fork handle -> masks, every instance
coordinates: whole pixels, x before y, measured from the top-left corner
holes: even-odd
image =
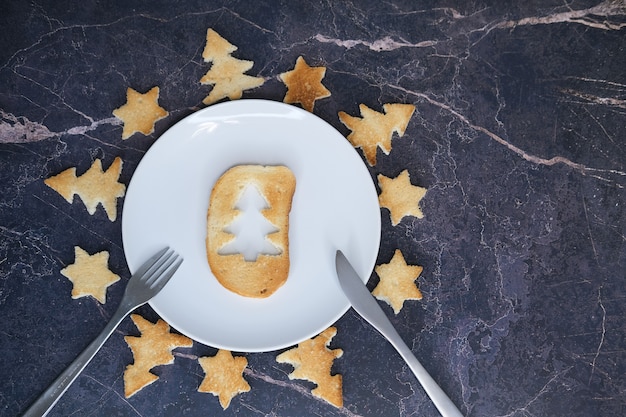
[[[89,344],[85,349],[54,381],[27,410],[22,417],[44,417],[56,403],[91,360],[120,323],[133,309],[122,303],[98,337]]]

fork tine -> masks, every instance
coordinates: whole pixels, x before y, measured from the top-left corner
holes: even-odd
[[[145,283],[151,286],[154,281],[158,279],[160,275],[170,267],[179,257],[179,256],[176,252],[172,251],[173,252],[167,254],[167,257],[164,257],[161,262],[158,263],[153,270],[148,273],[145,279]]]
[[[150,288],[154,290],[159,291],[163,288],[174,274],[183,262],[183,258],[178,257],[178,260],[172,265],[168,265],[168,269],[164,270],[164,273],[160,274],[154,282],[150,284]]]
[[[175,252],[169,249],[168,247],[166,252],[161,256],[145,270],[143,276],[141,277],[141,281],[146,282],[150,279],[150,277],[154,276],[155,272],[159,270],[165,262],[173,256],[171,255],[175,255]]]
[[[170,248],[169,247],[165,247],[165,248],[161,250],[154,255],[142,264],[142,266],[132,275],[137,276],[142,276],[162,258]]]

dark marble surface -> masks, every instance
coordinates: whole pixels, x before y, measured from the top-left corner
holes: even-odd
[[[141,157],[165,129],[199,108],[210,87],[198,83],[209,67],[201,58],[207,28],[212,28],[239,48],[235,56],[255,61],[249,74],[267,78],[264,86],[244,93],[244,97],[282,101],[287,90],[276,75],[291,69],[300,54],[311,64],[328,67],[324,83],[333,96],[317,102],[313,112],[347,135],[337,115],[340,110],[356,116],[360,102],[380,112],[385,102],[412,103],[417,107],[403,139],[395,138],[390,155],[380,154],[370,174],[392,176],[407,168],[415,184],[429,189],[422,203],[424,219],[406,218],[394,228],[385,209],[379,263],[388,263],[396,247],[402,250],[408,262],[425,267],[419,282],[425,298],[407,303],[397,317],[385,303],[383,307],[418,358],[468,416],[622,416],[626,414],[626,216],[624,212],[626,179],[626,6],[624,1],[446,2],[379,1],[335,2],[82,1],[6,1],[0,7],[0,416],[18,416],[101,330],[118,304],[128,272],[123,253],[120,220],[110,222],[101,208],[91,217],[80,202],[69,205],[42,180],[74,165],[83,173],[99,157],[106,168],[119,155],[124,161],[121,181],[127,185]],[[203,376],[197,357],[215,354],[214,348],[198,344],[176,351],[175,364],[157,368],[160,380],[129,399],[124,399],[122,373],[133,357],[122,336],[138,332],[127,318],[49,416],[437,416],[437,412],[399,356],[371,327],[350,311],[335,324],[339,332],[330,346],[345,350],[332,369],[344,376],[344,408],[337,409],[309,395],[310,383],[286,378],[292,367],[275,362],[276,352],[247,354],[250,392],[237,396],[225,412],[214,396],[195,392]],[[71,284],[59,271],[73,261],[75,244],[90,252],[110,251],[110,268],[124,279],[110,287],[103,306],[91,298],[71,299]],[[111,111],[124,103],[127,86],[143,92],[156,85],[161,87],[160,103],[171,115],[157,123],[155,134],[121,141],[121,126]],[[148,305],[138,311],[151,320],[158,318]]]

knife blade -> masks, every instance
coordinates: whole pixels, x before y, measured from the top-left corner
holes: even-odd
[[[402,339],[376,300],[342,252],[338,250],[336,254],[336,268],[339,284],[355,311],[360,315],[385,337],[398,352],[412,371],[440,413],[444,417],[463,417],[463,415],[447,395],[425,369]]]

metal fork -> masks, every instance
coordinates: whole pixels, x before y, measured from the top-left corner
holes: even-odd
[[[175,252],[165,248],[157,253],[145,262],[130,279],[127,286],[119,307],[107,325],[100,334],[69,366],[33,404],[28,409],[22,417],[42,417],[46,415],[90,361],[119,324],[130,312],[152,299],[165,285],[174,274],[182,262],[182,258]]]

